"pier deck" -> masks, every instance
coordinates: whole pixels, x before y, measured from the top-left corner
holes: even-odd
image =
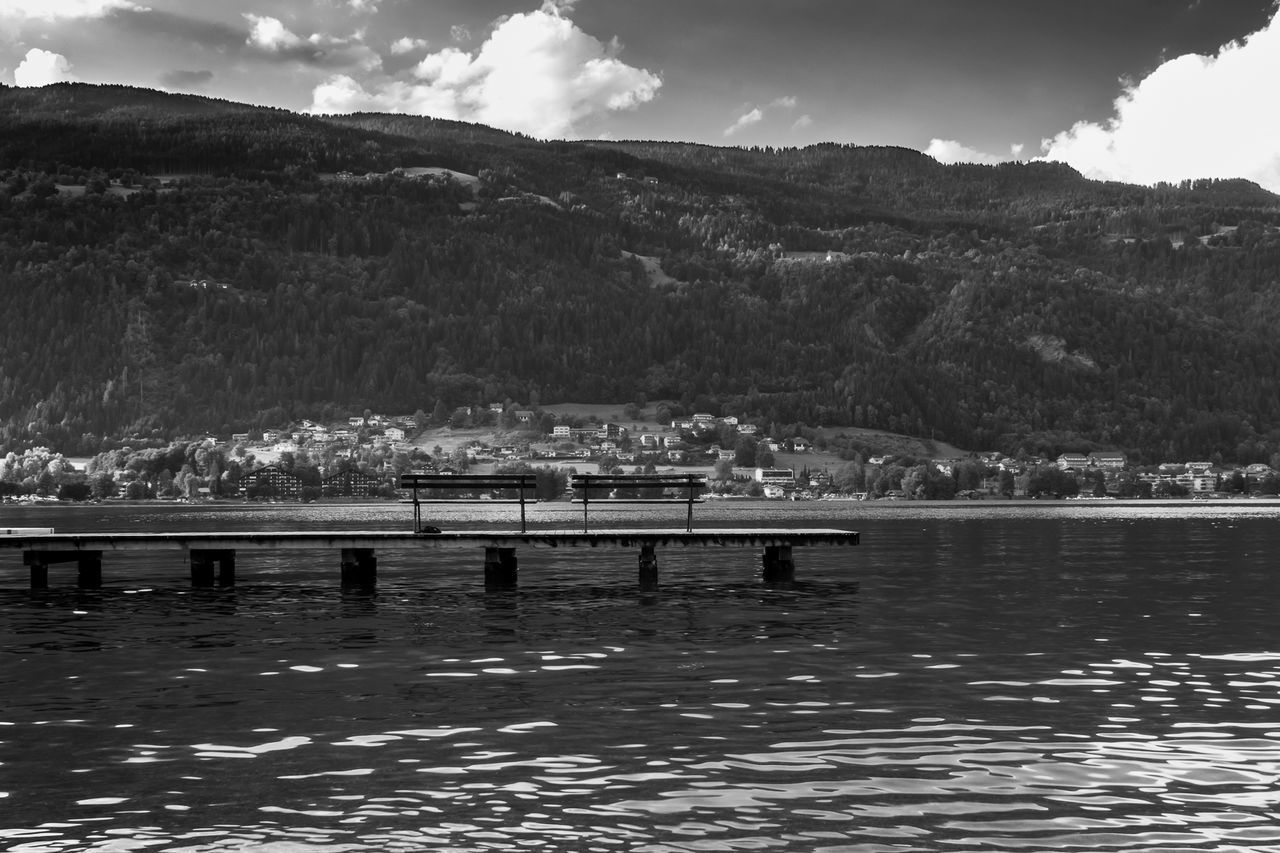
[[[32,589],[47,587],[50,564],[73,562],[78,565],[78,585],[93,588],[101,585],[103,554],[142,551],[186,551],[190,556],[192,584],[199,586],[234,584],[236,552],[241,551],[299,550],[322,549],[340,551],[342,585],[372,588],[376,578],[376,549],[430,550],[473,547],[484,548],[485,587],[510,588],[516,584],[516,548],[640,548],[640,586],[647,589],[657,587],[657,548],[761,548],[765,582],[789,581],[794,577],[793,547],[858,545],[859,537],[855,531],[832,529],[709,529],[693,530],[642,529],[505,531],[501,530],[449,531],[427,534],[397,531],[336,531],[318,530],[246,532],[38,533],[19,532],[0,536],[0,549],[22,550],[24,563],[30,568]]]

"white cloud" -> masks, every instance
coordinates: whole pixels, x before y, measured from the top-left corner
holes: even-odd
[[[1065,162],[1089,177],[1139,183],[1200,178],[1244,177],[1280,193],[1280,113],[1274,91],[1280,79],[1280,14],[1276,14],[1267,27],[1244,40],[1224,45],[1215,56],[1186,55],[1167,61],[1140,82],[1127,84],[1115,102],[1115,115],[1104,123],[1082,122],[1042,143],[1042,159]]]
[[[369,87],[347,75],[335,75],[313,90],[312,112],[326,113],[374,110],[424,114],[483,123],[544,138],[573,137],[584,120],[612,111],[633,108],[654,99],[663,81],[647,70],[629,66],[616,57],[616,44],[606,45],[583,31],[556,10],[540,10],[511,16],[499,22],[475,54],[451,46],[425,57],[413,70],[414,79],[382,81]]]
[[[786,95],[775,98],[764,107],[753,106],[737,118],[735,122],[723,131],[723,136],[727,138],[763,121],[766,116],[766,111],[778,109],[793,110],[798,106],[798,99],[793,95]],[[809,116],[803,115],[792,124],[793,130],[809,126],[812,121]]]
[[[390,46],[391,53],[397,55],[411,52],[418,50],[427,48],[429,45],[428,40],[406,36],[396,40]]]
[[[371,13],[376,12],[380,0],[348,0],[348,5],[355,13]]]
[[[544,0],[540,11],[548,14],[561,15],[571,13],[578,0]]]
[[[61,19],[96,18],[118,9],[139,9],[144,8],[128,0],[3,0],[0,4],[0,17],[11,16],[52,21]]]
[[[15,84],[20,87],[37,87],[58,82],[72,81],[76,79],[71,73],[71,65],[65,56],[37,48],[33,48],[28,51],[24,59],[14,71]]]
[[[933,138],[924,153],[943,164],[966,163],[993,164],[1007,161],[1008,157],[989,154],[966,146],[955,140],[948,140]]]
[[[757,107],[750,110],[742,115],[730,126],[723,131],[723,135],[727,138],[732,136],[745,129],[760,122],[764,117],[761,109]]]
[[[472,36],[469,28],[464,25],[453,25],[450,29],[450,34],[451,40],[457,43],[467,42],[471,40]]]
[[[365,32],[362,28],[346,38],[319,33],[314,33],[304,38],[289,30],[278,18],[247,13],[243,16],[252,24],[244,43],[256,50],[258,54],[276,60],[328,67],[357,67],[366,72],[373,72],[381,68],[381,57],[364,43]]]
[[[306,42],[300,37],[290,31],[277,18],[266,16],[258,16],[251,13],[247,13],[243,16],[253,24],[246,42],[268,51],[279,51],[293,49],[304,46]]]

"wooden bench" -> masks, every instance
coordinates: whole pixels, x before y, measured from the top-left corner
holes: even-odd
[[[588,509],[593,497],[597,503],[686,504],[688,508],[687,517],[687,532],[692,532],[693,504],[703,502],[702,495],[707,487],[706,476],[696,474],[614,475],[608,474],[579,474],[572,477],[571,486],[574,493],[574,502],[581,502],[583,506],[584,534],[588,529]],[[634,496],[612,496],[615,491],[635,492]],[[601,491],[608,491],[611,496],[602,498]],[[668,490],[674,490],[679,494],[672,496],[667,494]]]
[[[479,502],[520,503],[521,533],[527,532],[525,505],[537,501],[536,496],[528,498],[525,493],[536,492],[536,475],[530,474],[453,475],[449,474],[405,474],[400,477],[399,485],[401,489],[412,490],[412,500],[414,507],[414,533],[439,533],[440,529],[429,526],[425,529],[422,524],[421,503],[445,503],[472,500]],[[442,491],[471,493],[471,498],[420,498],[419,491]],[[518,497],[512,498],[493,497],[493,492],[515,492]]]

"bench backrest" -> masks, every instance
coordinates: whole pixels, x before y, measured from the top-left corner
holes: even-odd
[[[606,502],[619,499],[600,495],[600,491],[627,490],[636,490],[639,494],[648,496],[621,498],[625,501],[643,503],[678,503],[687,504],[687,531],[692,531],[692,505],[702,500],[701,494],[707,489],[706,476],[694,474],[656,474],[652,475],[600,474],[579,474],[572,477],[571,485],[575,493],[580,493],[583,506],[584,533],[588,523],[588,507],[594,491],[596,500]],[[677,497],[667,497],[662,494],[669,489],[677,491]]]
[[[536,491],[537,483],[535,474],[497,474],[475,475],[421,474],[402,474],[398,485],[402,489],[411,489],[413,494],[415,532],[422,532],[421,506],[419,491],[445,490],[449,491],[490,492],[496,490],[513,490],[517,492],[521,518],[521,532],[526,532],[527,526],[525,509],[526,493]]]
[[[526,491],[536,490],[536,476],[531,474],[448,475],[434,474],[402,474],[398,485],[402,489],[436,489],[458,491],[479,491],[499,489],[512,489]]]

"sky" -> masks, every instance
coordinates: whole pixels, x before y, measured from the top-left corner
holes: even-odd
[[[1090,177],[1142,183],[1242,176],[1280,193],[1280,18],[1277,0],[216,0],[0,0],[0,82],[31,87],[64,80],[128,84],[315,113],[400,112],[474,121],[546,139],[658,139],[731,146],[802,146],[822,142],[901,146],[923,151],[946,163],[1044,159],[1066,162]]]

